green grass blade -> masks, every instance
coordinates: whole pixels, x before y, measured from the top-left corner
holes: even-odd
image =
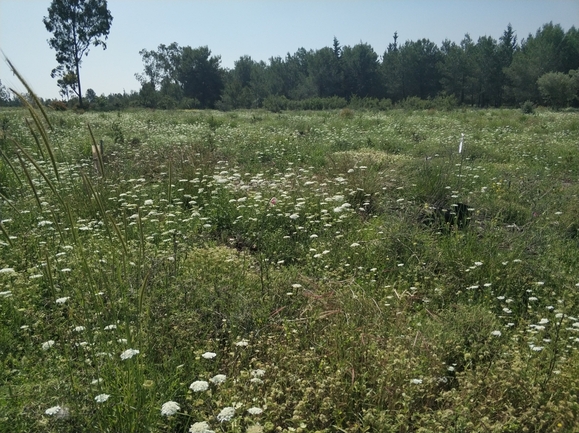
[[[25,119],[25,120],[34,139],[37,145],[39,151],[43,159],[45,159],[45,156],[40,143],[39,139],[30,122],[29,119]]]
[[[64,204],[64,200],[52,182],[44,172],[35,160],[19,143],[14,140],[12,140],[18,148],[20,152],[24,155],[35,168],[38,172],[44,179],[49,187],[58,199],[60,202]]]
[[[28,102],[25,97],[12,89],[10,89],[19,99],[24,106],[28,109],[37,128],[40,133],[46,148],[48,152],[57,180],[61,181],[60,180],[58,169],[55,157],[49,142],[48,135],[37,114],[32,105]]]
[[[20,214],[20,212],[14,205],[5,195],[0,192],[0,198],[4,200],[6,204],[7,204],[15,211],[19,214]]]
[[[3,233],[7,240],[10,246],[13,246],[12,241],[5,228],[1,221],[0,222],[0,231]]]
[[[35,186],[32,178],[28,170],[24,161],[20,155],[21,154],[17,154],[19,161],[27,179],[30,186],[32,190],[37,204],[39,209],[43,209]]]
[[[18,181],[19,185],[23,186],[22,185],[22,181],[19,176],[12,163],[10,160],[3,151],[0,150],[0,154],[7,164],[11,169],[15,176]]]
[[[105,176],[104,167],[104,163],[102,154],[100,146],[97,143],[94,136],[91,126],[87,122],[87,125],[90,135],[92,142],[92,144],[94,151],[97,155],[99,172],[104,179]]]

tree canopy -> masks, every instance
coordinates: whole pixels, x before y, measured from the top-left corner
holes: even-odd
[[[520,41],[510,23],[498,40],[488,35],[474,39],[467,33],[460,42],[445,40],[440,46],[426,38],[401,42],[399,32],[393,32],[393,40],[380,56],[369,43],[361,42],[353,46],[341,45],[335,36],[330,45],[315,50],[302,47],[284,56],[272,56],[266,61],[257,61],[248,55],[241,56],[231,69],[222,68],[220,55],[213,55],[208,46],[197,47],[160,44],[156,50],[143,49],[139,52],[143,61],[143,71],[134,75],[142,85],[140,91],[123,103],[155,108],[217,108],[221,109],[262,108],[277,110],[296,108],[316,109],[323,108],[340,108],[346,105],[387,108],[395,104],[440,100],[449,106],[466,105],[481,107],[519,106],[523,103],[540,104],[545,103],[557,108],[579,104],[579,82],[579,33],[574,26],[565,32],[560,25],[549,23]],[[80,90],[75,83],[77,76],[73,68],[61,66],[60,80],[65,89]],[[90,96],[92,101],[102,102],[107,98]],[[112,99],[117,105],[124,96],[115,95]]]
[[[88,55],[90,45],[101,46],[106,49],[105,41],[108,37],[113,17],[108,9],[106,0],[53,0],[48,10],[48,17],[44,17],[43,21],[47,30],[53,34],[52,38],[48,40],[49,46],[56,51],[56,59],[59,65],[51,72],[52,78],[59,77],[58,84],[63,94],[67,95],[70,89],[79,97],[79,105],[83,107],[80,73],[80,67],[83,55]]]

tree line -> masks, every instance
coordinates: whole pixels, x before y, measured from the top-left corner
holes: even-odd
[[[160,46],[155,50],[141,50],[144,72],[135,75],[142,85],[139,94],[142,105],[153,108],[193,107],[230,109],[245,108],[307,107],[340,104],[363,100],[370,105],[387,106],[414,98],[427,100],[451,98],[455,104],[482,107],[516,106],[526,101],[562,107],[576,100],[579,87],[579,31],[574,27],[565,32],[560,25],[549,23],[519,42],[510,24],[498,40],[486,35],[475,41],[467,34],[459,44],[445,39],[440,47],[427,38],[398,44],[398,34],[394,33],[393,40],[381,57],[367,42],[343,47],[335,37],[332,45],[316,50],[300,49],[283,57],[271,57],[267,62],[254,60],[248,56],[241,56],[230,70],[220,67],[220,56],[212,54],[208,47],[181,47],[176,43]]]
[[[106,47],[102,38],[108,34],[112,18],[104,0],[88,0],[86,8],[93,2],[92,13],[99,7],[104,22],[90,39],[74,44],[62,34],[48,42],[57,50],[58,69],[53,70],[65,101],[51,101],[55,108],[65,109],[77,103],[83,108],[107,110],[136,106],[162,109],[185,108],[215,108],[225,110],[245,108],[265,108],[271,110],[341,108],[347,106],[386,109],[395,104],[423,107],[429,104],[448,106],[464,105],[482,107],[519,106],[523,103],[543,104],[558,108],[579,104],[579,32],[574,26],[566,31],[558,24],[548,23],[519,42],[510,23],[499,39],[483,36],[474,41],[467,33],[459,44],[446,39],[439,47],[428,39],[398,43],[398,34],[394,33],[392,41],[381,56],[366,42],[343,47],[335,36],[332,45],[315,50],[300,48],[293,54],[288,53],[285,57],[271,57],[267,62],[254,60],[249,56],[241,56],[230,69],[221,67],[221,56],[213,54],[207,46],[195,48],[174,44],[158,46],[156,50],[140,50],[144,70],[136,75],[141,90],[128,93],[97,96],[93,89],[88,89],[84,96],[80,90],[78,47],[86,49],[88,42]],[[0,82],[0,103],[10,104],[9,94]],[[63,30],[63,25],[56,26],[53,19],[44,18],[47,28]],[[72,0],[56,0],[52,3],[67,2]]]

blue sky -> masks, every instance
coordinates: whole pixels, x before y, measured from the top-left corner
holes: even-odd
[[[107,50],[96,47],[84,58],[81,71],[83,89],[93,88],[99,95],[140,89],[134,74],[142,72],[141,49],[155,50],[159,44],[176,42],[182,46],[208,46],[212,53],[221,56],[222,66],[232,68],[239,56],[248,55],[258,61],[295,52],[299,48],[316,49],[332,45],[334,35],[343,46],[364,42],[370,44],[379,55],[383,54],[394,32],[398,32],[400,42],[427,38],[439,45],[446,38],[458,43],[467,32],[475,41],[481,36],[491,36],[497,40],[510,22],[520,40],[535,32],[544,24],[550,22],[561,25],[566,32],[571,26],[579,27],[579,0],[573,0],[357,0],[242,0],[108,0],[113,19]],[[46,30],[42,21],[50,4],[51,0],[0,0],[0,48],[15,65],[39,95],[46,98],[58,98],[58,87],[49,74],[57,65],[54,51],[49,48],[47,41],[51,35]],[[0,65],[0,80],[5,85],[22,89],[3,61]]]

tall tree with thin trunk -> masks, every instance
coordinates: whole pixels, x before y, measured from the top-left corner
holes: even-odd
[[[70,89],[79,97],[79,105],[83,107],[80,73],[80,67],[83,55],[88,55],[90,45],[101,46],[106,49],[105,41],[108,37],[113,17],[108,9],[106,0],[53,0],[48,10],[49,15],[43,19],[46,29],[54,35],[48,40],[49,46],[56,51],[56,59],[60,66],[52,70],[51,77],[60,77],[58,83],[63,91]]]

